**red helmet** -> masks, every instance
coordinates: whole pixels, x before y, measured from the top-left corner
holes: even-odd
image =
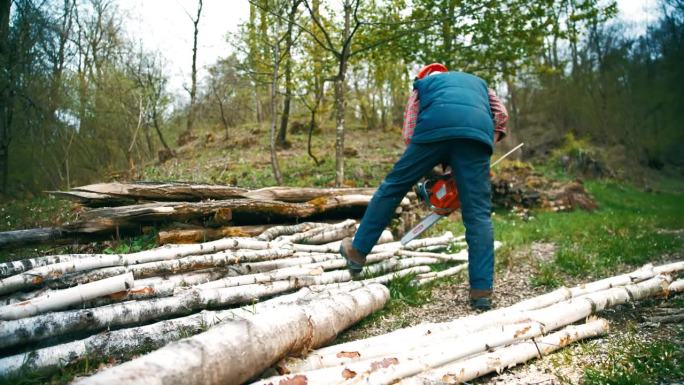
[[[433,63],[423,67],[419,72],[417,76],[418,79],[421,79],[433,72],[448,72],[448,70],[446,66],[440,63]]]

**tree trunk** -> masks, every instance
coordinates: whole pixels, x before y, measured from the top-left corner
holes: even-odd
[[[33,352],[20,354],[0,359],[0,377],[7,376],[17,372],[24,366],[34,370],[54,366],[62,366],[68,363],[77,361],[87,356],[109,357],[113,355],[127,355],[132,351],[137,351],[144,347],[148,349],[158,349],[170,342],[184,338],[189,334],[196,334],[202,332],[223,320],[232,320],[261,313],[283,304],[290,304],[300,301],[313,301],[317,296],[308,289],[303,289],[289,295],[276,297],[272,299],[242,308],[219,311],[205,311],[189,316],[157,322],[149,325],[100,333],[84,339],[63,344],[39,349]],[[378,289],[375,287],[357,289],[351,296],[358,296],[365,291],[369,296]]]
[[[35,228],[37,229],[17,230],[0,232],[0,248],[9,247],[18,247],[31,244],[57,242],[55,241],[64,240],[69,238],[65,231],[57,228]],[[0,270],[0,278],[4,275]]]
[[[390,296],[388,290],[381,286],[374,286],[368,291],[341,295],[299,307],[289,306],[244,319],[225,323],[197,336],[175,343],[122,365],[103,371],[91,377],[77,381],[76,385],[95,384],[111,384],[113,380],[118,384],[149,384],[151,380],[156,383],[212,384],[241,383],[258,374],[271,364],[287,354],[297,354],[332,340],[340,330],[345,329],[382,307]],[[252,343],[257,340],[261,343]]]
[[[192,68],[191,71],[191,87],[189,91],[190,99],[186,129],[179,139],[179,144],[181,145],[190,141],[194,127],[197,84],[197,68],[196,64],[197,58],[198,30],[198,25],[200,21],[201,13],[203,4],[203,0],[198,0],[197,16],[193,19],[191,19],[194,27],[193,34]]]
[[[95,234],[110,233],[118,231],[137,230],[143,223],[157,223],[173,221],[203,220],[215,225],[236,224],[262,224],[292,221],[298,219],[314,218],[361,217],[372,196],[365,195],[345,195],[337,197],[320,198],[304,203],[289,203],[274,201],[264,201],[248,199],[194,202],[167,202],[149,203],[137,205],[95,209],[82,213],[81,218],[65,226],[65,230],[77,233]]]
[[[133,276],[130,272],[121,275],[67,289],[57,292],[52,292],[46,295],[0,308],[0,320],[14,320],[52,311],[61,310],[70,306],[80,304],[92,299],[129,289],[133,286]]]
[[[183,244],[203,242],[228,237],[254,237],[262,233],[273,226],[265,225],[257,225],[253,226],[228,226],[216,228],[186,229],[180,229],[164,231],[160,231],[157,236],[157,244],[161,245],[170,244]]]
[[[124,266],[180,258],[195,254],[206,254],[229,249],[267,249],[271,245],[267,242],[241,238],[225,238],[220,240],[200,244],[182,245],[168,245],[154,249],[134,253],[117,255],[103,254],[94,254],[86,258],[67,258],[62,262],[39,267],[0,280],[0,294],[36,286],[49,279],[56,279],[66,274],[113,266]]]
[[[311,383],[331,383],[351,378],[360,383],[387,384],[421,373],[427,368],[438,368],[477,353],[525,339],[534,337],[585,318],[595,312],[605,308],[648,297],[662,294],[667,287],[668,279],[659,276],[639,284],[605,290],[565,303],[561,303],[535,311],[519,312],[516,317],[511,314],[493,318],[491,312],[446,323],[427,325],[427,333],[413,334],[413,339],[408,333],[392,332],[392,338],[382,338],[383,343],[378,343],[378,339],[363,349],[350,348],[352,344],[359,345],[359,341],[321,349],[327,353],[336,352],[335,357],[321,355],[321,351],[315,353],[316,359],[307,361],[321,369],[297,370],[299,376]],[[291,379],[293,375],[265,379],[259,384]],[[505,314],[504,308],[494,313]],[[294,368],[287,367],[288,372],[294,372]],[[464,325],[470,320],[470,328]]]
[[[8,193],[9,167],[9,156],[10,130],[13,104],[10,91],[12,84],[11,78],[12,70],[9,55],[9,27],[11,0],[0,0],[0,69],[2,70],[0,74],[0,194],[4,195]]]
[[[276,147],[276,133],[277,111],[278,74],[279,70],[280,55],[279,50],[279,43],[277,40],[273,48],[273,61],[274,65],[273,69],[271,87],[271,116],[270,143],[270,153],[271,165],[274,178],[277,184],[282,184],[282,177],[278,161]]]
[[[352,7],[349,0],[345,0],[344,5],[344,14],[345,20],[343,34],[343,46],[339,61],[338,73],[335,82],[336,125],[336,174],[335,183],[336,187],[341,187],[344,183],[344,132],[346,107],[345,94],[346,71],[350,54],[351,38],[351,20]]]
[[[288,25],[286,35],[285,60],[285,83],[286,91],[283,103],[283,111],[281,117],[280,128],[278,133],[277,144],[282,146],[286,146],[287,131],[293,87],[292,80],[292,63],[291,50],[293,43],[293,39],[292,35],[296,12],[300,1],[293,1],[288,16]]]
[[[405,379],[400,382],[401,385],[420,385],[428,383],[462,383],[482,376],[489,373],[498,372],[503,368],[509,368],[521,363],[549,354],[579,340],[592,338],[607,334],[609,327],[609,322],[603,319],[590,320],[585,324],[568,326],[557,332],[536,340],[525,341],[511,346],[497,349],[493,352],[480,355],[438,368],[426,371],[416,376]]]
[[[630,284],[613,288],[600,284],[591,284],[587,285],[598,290],[567,302],[565,297],[556,297],[556,302],[541,301],[537,300],[549,296],[547,294],[500,309],[443,323],[428,323],[398,330],[391,333],[329,347],[321,349],[303,360],[292,359],[282,364],[288,372],[308,371],[333,365],[342,365],[350,360],[350,358],[337,356],[340,351],[358,351],[361,357],[378,357],[393,352],[406,351],[410,348],[403,341],[420,341],[424,345],[429,345],[431,341],[440,341],[445,338],[457,338],[477,333],[483,329],[530,320],[540,321],[550,330],[555,329],[554,321],[548,318],[557,315],[569,323],[592,314],[592,306],[596,306],[593,311],[598,311],[608,306],[613,306],[630,301],[630,296],[634,296],[633,300],[662,293],[667,281],[663,276],[657,276],[635,285]],[[668,269],[683,267],[675,264],[666,265]],[[635,275],[645,277],[638,270]],[[586,286],[582,285],[576,288],[580,289]]]

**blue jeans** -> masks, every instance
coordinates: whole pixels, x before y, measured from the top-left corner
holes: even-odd
[[[466,139],[454,139],[433,143],[411,143],[377,190],[367,208],[353,241],[353,247],[366,255],[376,243],[383,230],[389,223],[400,201],[417,181],[428,174],[433,167],[441,163],[451,165],[458,189],[463,220],[466,230],[466,239],[469,250],[469,279],[471,289],[490,290],[493,284],[494,253],[493,246],[493,228],[491,220],[491,187],[489,177],[491,150],[486,144]]]

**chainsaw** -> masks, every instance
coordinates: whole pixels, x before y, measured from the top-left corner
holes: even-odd
[[[432,212],[404,235],[401,240],[401,244],[405,245],[431,227],[440,220],[460,208],[460,202],[456,183],[451,172],[447,172],[443,174],[429,178],[418,183],[415,189],[418,198],[425,203]],[[508,156],[522,147],[525,143],[521,143],[500,158],[489,167],[492,168]]]

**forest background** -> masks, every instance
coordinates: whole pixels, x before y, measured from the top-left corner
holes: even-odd
[[[469,71],[486,79],[504,98],[511,114],[509,144],[526,141],[525,159],[566,164],[571,157],[589,160],[598,173],[645,183],[655,173],[681,177],[684,163],[680,154],[684,137],[680,115],[684,108],[684,31],[684,0],[659,0],[657,17],[640,36],[614,20],[618,5],[612,0],[475,0],[339,0],[249,0],[250,16],[228,39],[233,50],[208,67],[207,76],[198,77],[196,38],[201,32],[202,0],[187,12],[187,23],[194,25],[194,47],[185,96],[171,91],[162,52],[150,51],[124,33],[127,17],[111,0],[1,0],[0,11],[0,194],[14,198],[108,179],[183,179],[226,184],[242,182],[227,159],[216,173],[166,174],[157,171],[210,141],[221,154],[271,151],[261,185],[292,184],[349,185],[359,178],[344,168],[345,158],[369,156],[345,143],[345,137],[370,142],[377,137],[399,137],[403,109],[416,68],[424,63],[441,62],[453,70]],[[314,180],[296,179],[281,170],[279,154],[292,145],[305,152],[297,161],[325,176]]]

